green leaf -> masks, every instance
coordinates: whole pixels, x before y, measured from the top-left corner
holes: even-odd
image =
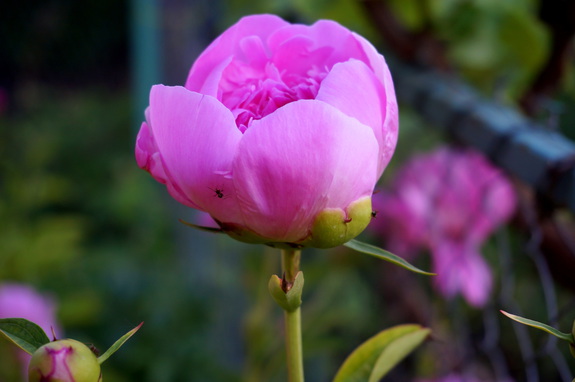
[[[571,344],[575,344],[572,334],[568,333],[564,333],[548,325],[529,319],[525,318],[505,312],[505,311],[501,310],[501,313],[505,315],[511,319],[523,324],[542,330],[548,333],[553,335],[558,338],[566,341]]]
[[[98,363],[101,364],[104,362],[124,344],[128,339],[140,329],[143,324],[143,322],[142,321],[139,325],[124,335],[113,344],[105,353],[98,357]]]
[[[435,273],[426,272],[412,265],[405,260],[398,256],[380,248],[372,245],[355,240],[351,240],[343,245],[359,252],[367,254],[389,262],[393,263],[413,272],[426,275],[435,275]]]
[[[21,318],[5,318],[0,320],[0,332],[9,340],[26,352],[31,355],[40,347],[50,342],[50,341],[45,332],[39,326],[32,322]]]
[[[424,341],[428,336],[430,332],[430,329],[422,329],[411,333],[407,334],[390,343],[381,353],[374,366],[369,378],[369,382],[375,382],[380,381],[382,377],[386,375],[391,369],[408,355]]]
[[[268,286],[270,293],[278,305],[279,305],[285,310],[289,312],[295,311],[301,304],[301,298],[304,282],[303,272],[299,271],[297,274],[293,284],[286,294],[282,288],[282,280],[276,275],[272,275],[269,281]]]
[[[192,228],[197,229],[203,231],[214,233],[224,233],[222,229],[221,228],[211,227],[202,226],[187,222],[182,219],[179,219],[180,222]]]
[[[413,324],[394,326],[379,333],[362,344],[351,353],[338,371],[333,382],[352,382],[377,381],[383,377],[390,369],[398,363],[425,339],[430,334],[430,329]]]

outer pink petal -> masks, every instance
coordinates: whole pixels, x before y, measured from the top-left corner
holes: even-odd
[[[378,164],[378,171],[380,175],[389,162],[396,146],[398,132],[397,119],[392,125],[384,126],[384,121],[388,115],[388,103],[385,89],[365,63],[358,60],[353,59],[347,62],[335,64],[328,76],[322,82],[316,98],[332,105],[346,114],[357,119],[364,124],[372,127],[380,147],[380,152]]]
[[[179,185],[174,182],[164,168],[164,164],[160,154],[148,123],[143,122],[137,137],[135,152],[137,162],[139,167],[147,171],[153,176],[155,180],[165,185],[171,196],[179,202],[193,208],[199,208],[195,203],[191,201],[185,193],[180,189]],[[149,117],[149,107],[146,112],[147,118]]]
[[[392,142],[396,139],[399,122],[398,111],[398,107],[393,82],[390,71],[384,58],[375,48],[372,44],[360,35],[353,33],[354,38],[362,48],[364,54],[367,58],[364,60],[371,68],[384,87],[386,96],[386,107],[385,105],[386,115],[383,124],[383,132],[384,142]]]
[[[381,83],[383,83],[386,88],[386,92],[389,94],[389,90],[393,90],[390,73],[384,58],[376,49],[371,43],[362,36],[352,32],[353,37],[356,42],[361,48],[364,57],[363,61],[371,68]],[[388,88],[390,84],[391,89]]]
[[[157,85],[152,88],[150,99],[150,123],[158,150],[163,162],[165,171],[182,192],[201,209],[209,213],[220,221],[241,223],[235,201],[235,193],[230,174],[233,158],[242,135],[236,126],[231,112],[214,98],[189,91],[182,87],[169,87]]]
[[[213,84],[218,82],[218,78],[233,56],[237,57],[248,62],[250,61],[249,52],[244,51],[240,42],[245,38],[251,36],[258,36],[262,41],[266,41],[269,36],[273,31],[290,24],[275,15],[252,15],[240,19],[237,23],[226,30],[215,40],[206,49],[195,62],[188,76],[186,84],[186,88],[195,91],[216,96]],[[211,81],[212,85],[205,86],[206,81]],[[207,90],[208,86],[210,91]]]
[[[254,121],[251,127],[246,131],[240,144],[233,171],[238,198],[247,226],[263,236],[289,242],[297,241],[305,237],[317,213],[325,208],[345,208],[353,201],[361,197],[371,195],[377,179],[377,142],[371,129],[327,104],[311,100],[301,100],[286,105],[258,121]]]

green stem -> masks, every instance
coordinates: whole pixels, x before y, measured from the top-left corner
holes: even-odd
[[[295,250],[281,249],[282,257],[282,269],[284,273],[284,277],[286,281],[292,284],[296,276],[299,271],[301,252],[300,250]]]
[[[301,328],[301,308],[299,307],[292,311],[284,311],[285,321],[286,342],[287,364],[289,382],[304,382],[303,363],[302,341]],[[284,281],[291,287],[299,270],[299,266],[301,253],[299,250],[282,250],[282,266],[284,274]]]

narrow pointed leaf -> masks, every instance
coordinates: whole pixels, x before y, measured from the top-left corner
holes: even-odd
[[[383,349],[377,360],[369,378],[369,382],[379,382],[392,368],[406,357],[426,339],[430,333],[430,329],[421,329],[414,332],[410,333],[398,338]]]
[[[426,272],[414,266],[402,258],[390,252],[375,246],[355,240],[351,240],[343,245],[347,247],[362,253],[370,255],[378,258],[395,264],[406,269],[416,273],[427,275],[435,275],[435,273]]]
[[[5,318],[0,320],[0,331],[5,337],[30,355],[34,353],[37,349],[50,341],[43,329],[34,323],[25,319],[19,318]]]
[[[101,364],[104,362],[124,344],[128,339],[140,329],[143,324],[143,322],[136,327],[124,335],[113,344],[105,353],[98,357],[98,363]]]
[[[202,226],[187,222],[182,219],[179,219],[180,222],[192,228],[203,231],[214,233],[223,233],[223,231],[221,228],[211,227]]]
[[[362,344],[351,353],[337,372],[333,382],[364,382],[370,380],[370,376],[377,374],[386,373],[386,368],[392,367],[402,359],[429,334],[429,329],[413,324],[394,326],[379,333]],[[387,362],[381,358],[385,350],[391,346],[390,352],[401,352],[400,357],[396,357],[392,362]],[[407,340],[396,342],[406,336],[410,337]],[[422,336],[423,338],[418,343],[417,340]],[[374,371],[377,366],[378,370]]]
[[[544,331],[548,333],[553,335],[558,338],[570,342],[568,343],[574,344],[574,339],[571,333],[564,333],[548,325],[544,324],[540,322],[525,318],[505,312],[505,311],[501,310],[501,313],[505,315],[511,319],[518,322]]]

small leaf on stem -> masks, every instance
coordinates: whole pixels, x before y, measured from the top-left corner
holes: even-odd
[[[289,312],[295,311],[301,304],[301,298],[304,282],[303,272],[299,271],[296,275],[295,279],[290,289],[286,291],[284,285],[284,279],[280,279],[277,275],[272,275],[269,281],[268,286],[270,293],[278,305],[279,305],[285,310]]]
[[[19,318],[5,318],[0,320],[0,332],[9,340],[26,352],[31,355],[40,347],[50,342],[50,341],[43,329],[34,323],[25,319]]]
[[[179,219],[180,222],[190,227],[198,230],[203,231],[214,233],[224,233],[224,232],[221,228],[211,227],[202,226],[187,222],[182,219]]]
[[[124,344],[128,339],[140,329],[143,324],[143,322],[142,321],[139,325],[124,335],[119,339],[103,354],[99,357],[98,358],[98,363],[101,364],[104,362]]]
[[[378,258],[395,264],[406,269],[416,273],[433,276],[435,273],[426,272],[414,266],[402,258],[390,252],[375,246],[355,240],[351,240],[343,245],[359,252],[367,254]]]

